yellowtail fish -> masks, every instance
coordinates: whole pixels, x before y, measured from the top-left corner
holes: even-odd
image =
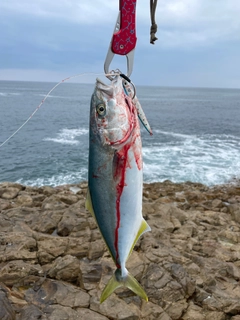
[[[126,262],[132,251],[139,237],[145,232],[151,229],[142,216],[142,189],[143,185],[142,160],[142,148],[138,115],[145,126],[149,126],[140,105],[128,82],[119,74],[114,77],[109,85],[104,84],[101,80],[97,79],[95,89],[92,95],[90,113],[89,142],[88,195],[87,193],[86,207],[95,218],[101,233],[116,266],[116,270],[103,291],[100,299],[101,303],[110,296],[117,288],[125,286],[144,299],[148,300],[146,293],[139,283],[126,269]],[[151,132],[150,126],[147,131]]]

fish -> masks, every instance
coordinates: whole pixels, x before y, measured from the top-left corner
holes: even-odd
[[[151,229],[142,215],[143,164],[142,159],[142,144],[138,116],[145,118],[144,114],[133,89],[119,73],[112,78],[109,85],[97,78],[95,88],[91,98],[89,128],[88,188],[86,202],[86,209],[93,215],[112,258],[116,266],[116,270],[101,294],[100,303],[104,301],[118,288],[125,286],[142,298],[147,301],[148,297],[141,285],[127,270],[126,263],[137,241],[141,235]],[[147,124],[147,131],[151,131]],[[146,124],[146,119],[141,120]]]

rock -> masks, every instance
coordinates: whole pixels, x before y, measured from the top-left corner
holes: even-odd
[[[3,210],[10,209],[12,206],[11,202],[10,204],[9,201],[1,199],[0,200],[0,212]]]
[[[90,264],[88,259],[85,258],[80,261],[81,268],[82,274],[83,287],[87,290],[95,289],[98,285],[101,279],[103,266],[99,263],[92,263]],[[112,270],[111,268],[107,269],[111,272]]]
[[[180,300],[182,301],[177,301],[177,302],[170,305],[169,305],[165,311],[166,311],[170,318],[170,319],[174,320],[181,319],[182,316],[186,310],[188,306],[186,300]]]
[[[0,262],[10,261],[17,260],[21,260],[28,261],[35,260],[37,256],[36,252],[37,250],[37,245],[36,240],[31,236],[33,235],[23,232],[10,232],[6,233],[0,232]]]
[[[65,210],[61,220],[58,224],[57,227],[57,231],[58,235],[63,236],[67,236],[71,234],[72,233],[80,231],[85,230],[88,225],[89,225],[87,220],[83,218],[77,216],[77,215],[74,211],[66,210]]]
[[[14,310],[7,297],[7,293],[5,289],[0,286],[0,319],[5,320],[15,320],[15,314]]]
[[[21,185],[16,183],[5,182],[0,184],[0,201],[2,197],[2,199],[11,200],[17,197],[18,193],[22,190],[24,190],[25,187]]]
[[[59,200],[69,205],[71,205],[77,202],[78,202],[79,199],[78,196],[71,194],[60,194],[59,192],[58,196]]]
[[[221,208],[222,206],[222,201],[218,199],[214,199],[212,202],[212,208]]]
[[[64,306],[68,306],[72,308],[77,308],[81,307],[86,308],[89,306],[90,301],[90,297],[87,293],[82,290],[69,285],[64,284],[58,284],[58,289],[51,299],[54,299],[55,303],[60,304]]]
[[[78,283],[82,282],[81,281],[80,279],[81,277],[80,262],[77,258],[70,255],[67,255],[63,257],[58,257],[54,262],[51,268],[48,273],[48,276],[56,279],[71,282],[76,282],[78,279]]]
[[[26,222],[32,230],[43,233],[48,234],[52,234],[56,229],[57,231],[57,226],[62,217],[64,211],[58,210],[54,211],[50,210],[41,211],[43,210],[39,210],[26,219],[25,220]]]
[[[10,200],[11,200],[17,197],[18,193],[19,193],[19,189],[14,187],[9,187],[2,190],[1,198],[3,199]]]
[[[127,262],[127,269],[140,283],[148,294],[149,302],[143,301],[127,288],[118,288],[103,304],[99,304],[100,295],[116,268],[103,240],[93,217],[85,210],[86,184],[60,186],[55,188],[49,187],[26,187],[12,183],[0,183],[0,319],[29,320],[92,319],[187,320],[220,320],[231,319],[238,320],[240,311],[240,289],[239,285],[240,275],[240,189],[238,185],[229,185],[209,187],[191,182],[176,184],[166,181],[162,183],[144,184],[143,215],[153,230],[141,236]]]
[[[104,315],[110,318],[122,320],[132,319],[133,320],[137,320],[140,318],[141,312],[139,308],[133,302],[127,303],[129,304],[124,303],[114,294],[113,294],[106,300],[101,304],[99,304],[99,297],[95,296],[91,296],[91,301],[90,307],[92,310]]]
[[[49,197],[45,198],[45,199],[42,203],[41,209],[42,208],[44,210],[62,210],[69,207],[68,206],[68,205],[60,200],[58,196],[54,194]]]
[[[183,289],[185,293],[188,297],[191,297],[195,291],[196,285],[195,287],[195,282],[194,280],[183,267],[182,265],[178,264],[173,264],[169,266],[168,265],[168,269],[170,266],[171,273],[173,278],[175,279],[181,284]]]
[[[57,238],[53,236],[41,235],[37,238],[38,245],[38,249],[37,256],[41,264],[45,264],[51,262],[58,257],[63,255],[67,250],[69,244],[69,240],[66,238]]]
[[[18,221],[28,221],[29,217],[32,218],[32,216],[38,215],[39,214],[39,210],[35,208],[33,208],[22,206],[16,206],[8,210],[4,211],[5,216],[6,216],[9,218],[14,219],[15,223]]]
[[[78,258],[83,258],[88,256],[90,245],[90,238],[91,234],[89,229],[88,228],[85,232],[85,237],[76,238],[70,237],[66,240],[68,240],[68,245],[66,250],[66,254],[73,255],[71,256],[75,256]]]
[[[231,304],[231,305],[226,307],[224,310],[225,313],[235,315],[240,314],[240,301],[236,299],[236,302]]]
[[[187,312],[183,315],[182,319],[185,320],[205,320],[205,317],[202,308],[198,306],[191,302],[190,303],[188,307]]]
[[[64,307],[74,308],[73,309],[82,307],[86,309],[89,305],[90,300],[90,296],[85,292],[83,290],[76,287],[70,284],[52,280],[46,279],[41,283],[39,287],[29,288],[25,293],[26,300],[30,303],[32,303],[40,308],[40,309],[45,311],[48,306],[55,305],[60,305]]]
[[[239,204],[238,206],[234,206],[231,213],[232,217],[232,219],[238,223],[240,223],[240,209]]]
[[[169,303],[175,303],[181,299],[186,299],[193,294],[195,290],[195,286],[194,282],[180,265],[174,264],[169,264],[164,267],[160,267],[159,264],[151,264],[146,272],[144,277],[143,284],[149,296],[149,300],[155,303],[160,303],[160,306],[169,305]]]
[[[78,319],[77,312],[71,308],[70,307],[66,307],[59,305],[55,305],[48,307],[47,311],[48,315],[48,320],[58,320],[62,319],[67,320]]]
[[[56,194],[56,189],[48,186],[42,186],[44,187],[40,187],[39,190],[40,192],[47,196],[52,196],[50,195]]]
[[[17,205],[26,206],[32,206],[33,202],[33,201],[32,197],[25,192],[23,195],[23,193],[18,195],[17,199],[16,200]]]
[[[151,320],[160,319],[159,317],[165,313],[163,309],[159,306],[158,305],[153,303],[149,301],[150,302],[145,303],[145,302],[143,303],[141,311],[142,315],[142,318],[145,319]]]
[[[1,263],[0,266],[0,282],[4,283],[6,285],[11,287],[15,284],[19,283],[20,280],[29,275],[34,275],[38,276],[44,273],[40,265],[38,265],[27,263],[21,260],[16,260],[18,261],[11,261],[7,263]]]
[[[12,231],[13,225],[14,227],[14,222],[6,216],[0,213],[0,228],[1,232],[3,232]]]
[[[110,319],[100,314],[89,309],[83,308],[79,309],[76,309],[77,315],[78,318],[82,320],[107,320]]]
[[[88,257],[91,260],[95,260],[103,255],[103,254],[106,249],[104,241],[102,239],[97,241],[91,242],[89,250]]]
[[[0,189],[9,188],[9,187],[16,188],[20,191],[25,189],[26,187],[18,183],[14,182],[3,182],[1,183],[0,184]]]
[[[161,320],[171,320],[171,319],[167,313],[165,312],[161,314],[158,319]]]
[[[38,307],[34,305],[29,305],[31,306],[25,306],[21,309],[19,317],[19,320],[34,320],[39,319],[44,320],[48,320],[47,316],[46,315],[43,311],[41,311]]]
[[[224,312],[212,311],[214,312],[208,312],[206,315],[206,316],[205,320],[225,320],[226,318]]]

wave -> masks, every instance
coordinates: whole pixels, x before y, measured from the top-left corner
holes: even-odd
[[[230,139],[236,140],[240,141],[240,136],[238,136],[227,134],[209,134],[199,135],[183,134],[169,131],[165,131],[158,129],[154,129],[154,131],[153,133],[157,134],[161,134],[167,136],[186,139],[197,139],[203,137],[201,138],[212,140],[218,140],[220,141]]]
[[[183,138],[184,139],[194,138],[197,136],[193,135],[190,135],[177,133],[164,131],[157,129],[153,131],[153,135],[155,133],[173,137]]]
[[[63,96],[49,95],[48,94],[48,98],[57,98],[66,99],[69,97]],[[46,97],[46,94],[36,94],[37,96]]]
[[[12,96],[18,96],[22,94],[20,93],[16,93],[4,92],[0,92],[0,96],[5,96],[3,97]]]
[[[170,132],[163,132],[159,130],[152,140],[146,135],[146,139],[143,137],[143,159],[144,165],[143,170],[145,182],[154,182],[170,180],[176,183],[189,181],[202,183],[209,186],[227,183],[232,180],[240,178],[240,137],[232,135],[222,134],[188,135],[178,134]],[[20,178],[19,183],[36,186],[47,185],[55,186],[63,184],[69,184],[78,183],[87,179],[87,148],[83,143],[80,147],[80,153],[84,153],[84,158],[76,153],[71,159],[70,167],[64,164],[69,162],[69,159],[58,159],[59,163],[59,170],[54,173],[50,170],[45,172],[39,173],[39,178],[25,180]],[[55,137],[46,138],[45,140],[65,144],[80,144],[81,137],[88,135],[88,128],[80,128],[70,129],[64,128],[57,133]],[[79,168],[78,172],[74,172],[75,168]],[[63,169],[64,167],[65,173],[60,173]]]
[[[54,187],[61,185],[70,184],[76,184],[82,181],[86,181],[87,179],[87,168],[82,167],[78,172],[71,172],[67,174],[64,174],[54,175],[50,177],[40,177],[36,179],[30,179],[26,180],[22,178],[16,181],[16,182],[24,185],[41,187],[39,186],[46,186],[46,185]]]
[[[144,171],[144,178],[146,182],[162,181],[168,179],[174,182],[182,182],[186,181],[199,182],[208,185],[221,184],[240,177],[240,137],[228,135],[208,135],[198,136],[188,136],[184,139],[182,135],[180,140],[167,142],[152,146],[143,147]]]
[[[77,129],[71,129],[63,128],[57,135],[57,136],[52,138],[52,137],[45,138],[44,141],[51,141],[62,144],[75,145],[79,144],[81,142],[75,138],[82,136],[83,135],[87,135],[89,131],[89,130],[85,128]]]

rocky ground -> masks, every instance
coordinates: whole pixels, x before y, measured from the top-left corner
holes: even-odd
[[[102,290],[114,271],[115,267],[107,251],[93,218],[84,208],[87,184],[72,185],[56,187],[26,187],[18,184],[8,183],[0,183],[0,319],[9,320],[33,320],[37,319],[62,320],[86,319],[102,320],[111,319],[134,320],[140,319],[153,320],[181,319],[186,320],[240,320],[240,184],[228,185],[209,188],[203,185],[190,183],[176,184],[167,181],[163,183],[145,184],[144,189],[143,214],[153,231],[144,235],[137,244],[129,259],[127,267],[145,289],[149,297],[149,303],[144,302],[127,289],[120,289],[103,303],[99,305],[99,298]]]

